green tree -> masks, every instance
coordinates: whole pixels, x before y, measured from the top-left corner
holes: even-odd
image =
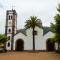
[[[54,16],[55,24],[51,23],[51,29],[55,34],[54,40],[58,42],[58,47],[59,49],[60,39],[60,4],[59,4],[57,9],[58,13],[59,14],[56,14],[55,18]]]
[[[7,36],[6,36],[2,34],[0,34],[0,45],[2,44],[6,45],[5,44],[8,39]]]
[[[34,35],[35,26],[42,27],[42,24],[40,19],[36,19],[38,18],[35,16],[31,16],[30,19],[26,20],[26,24],[25,27],[26,29],[31,28],[33,29],[33,51],[35,51],[35,33]]]

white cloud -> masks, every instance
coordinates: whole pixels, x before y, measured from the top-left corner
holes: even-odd
[[[53,21],[53,17],[55,16],[56,12],[56,8],[58,4],[60,1],[60,0],[0,0],[1,5],[0,6],[3,6],[3,9],[0,9],[0,33],[4,33],[5,29],[4,30],[5,24],[6,14],[6,10],[11,9],[12,9],[12,6],[16,6],[14,8],[17,12],[18,16],[17,19],[18,17],[17,22],[18,26],[17,24],[18,29],[21,28],[23,28],[26,20],[27,18],[28,20],[29,16],[35,15],[42,20],[44,26],[48,26],[51,24],[49,23]]]

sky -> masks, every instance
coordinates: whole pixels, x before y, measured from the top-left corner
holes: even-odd
[[[6,20],[6,12],[7,10],[11,10],[12,8],[16,10],[17,14],[17,29],[21,29],[24,28],[25,22],[25,21],[29,19],[30,16],[37,16],[37,18],[41,19],[43,26],[50,26],[50,23],[53,22],[54,24],[54,17],[57,13],[57,10],[56,9],[58,5],[60,2],[60,0],[0,0],[0,34],[4,34],[5,32],[5,26],[6,22],[5,24]]]

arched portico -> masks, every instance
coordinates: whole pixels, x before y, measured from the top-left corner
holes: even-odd
[[[16,40],[15,50],[18,51],[23,51],[24,49],[24,41],[21,39],[17,39],[19,40]]]

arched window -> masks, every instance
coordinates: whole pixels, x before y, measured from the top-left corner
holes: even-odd
[[[12,16],[11,14],[11,18],[12,20]]]
[[[9,32],[11,32],[11,29],[9,29]]]
[[[10,14],[8,19],[10,20]]]
[[[11,20],[12,20],[12,15],[9,15],[8,19]]]
[[[10,47],[10,42],[8,42],[8,47]]]

